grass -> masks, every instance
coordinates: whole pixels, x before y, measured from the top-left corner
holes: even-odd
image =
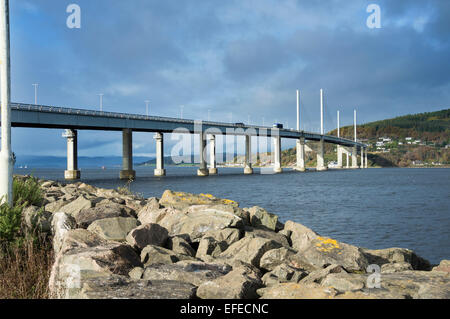
[[[43,202],[43,196],[39,182],[36,178],[15,176],[13,183],[13,205],[11,206],[6,203],[0,205],[0,299],[41,299],[49,297],[48,282],[53,261],[53,251],[50,238],[46,233],[40,233],[36,230],[28,230],[24,224],[22,217],[22,212],[25,207],[30,205],[41,206]]]

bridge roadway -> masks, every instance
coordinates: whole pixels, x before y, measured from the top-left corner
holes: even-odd
[[[338,145],[338,168],[342,167],[342,155],[347,153],[347,168],[348,166],[348,155],[352,154],[352,168],[358,168],[356,156],[357,150],[361,151],[361,167],[367,167],[367,150],[365,166],[363,153],[367,145],[352,140],[300,130],[286,129],[277,129],[272,127],[208,121],[197,121],[186,119],[97,111],[51,106],[16,103],[11,103],[11,126],[19,127],[65,129],[71,131],[68,137],[68,171],[74,171],[65,175],[67,179],[79,179],[79,172],[77,168],[77,143],[76,130],[94,130],[123,131],[123,154],[124,158],[122,178],[134,178],[134,172],[132,168],[132,149],[131,131],[157,133],[155,138],[157,142],[157,164],[156,175],[164,175],[162,134],[181,130],[194,134],[204,133],[200,137],[202,147],[206,148],[206,134],[246,135],[246,166],[245,172],[251,174],[251,156],[247,156],[251,153],[250,136],[269,136],[275,138],[275,172],[281,172],[281,138],[297,139],[297,158],[299,171],[304,171],[304,146],[305,140],[320,141],[318,156],[318,165],[317,170],[326,170],[323,158],[323,143],[330,143]],[[199,175],[208,175],[204,156],[200,156],[200,164]],[[211,158],[209,173],[217,173],[214,154]],[[215,142],[210,139],[211,150],[215,150]]]

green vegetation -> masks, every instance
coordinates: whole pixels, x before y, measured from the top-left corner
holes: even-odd
[[[22,215],[24,208],[31,205],[40,206],[43,204],[43,197],[38,180],[32,177],[23,177],[15,176],[13,182],[13,205],[11,206],[6,203],[0,205],[0,299],[11,298],[48,298],[48,281],[53,260],[53,252],[50,239],[44,234],[42,234],[35,230],[29,230],[25,225]]]

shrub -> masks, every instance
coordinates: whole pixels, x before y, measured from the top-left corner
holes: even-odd
[[[33,177],[21,178],[16,177],[13,181],[13,201],[14,205],[24,205],[29,206],[27,205],[41,206],[43,201],[43,197],[40,185],[37,179]]]
[[[5,203],[0,206],[0,243],[5,242],[11,242],[19,236],[21,228],[21,218],[23,206],[11,206],[7,203]]]

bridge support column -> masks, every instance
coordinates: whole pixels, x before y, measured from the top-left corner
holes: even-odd
[[[304,172],[306,171],[305,164],[305,138],[303,137],[296,141],[296,155],[297,163],[295,167],[294,166],[294,170],[302,172]]]
[[[335,168],[340,169],[344,168],[343,167],[343,159],[342,161],[343,150],[341,146],[339,145],[337,145],[337,167]]]
[[[199,132],[199,168],[197,171],[197,175],[200,176],[207,176],[209,175],[209,171],[207,167],[205,156],[206,144],[205,134],[203,132]]]
[[[212,135],[209,135],[210,158],[209,168],[208,173],[209,171],[209,175],[217,175],[218,171],[217,169],[216,152],[216,136],[211,134]]]
[[[77,156],[78,158],[77,151],[77,130],[67,129],[63,136],[67,138],[67,169],[64,173],[65,180],[76,180],[80,179],[80,172],[78,169]]]
[[[364,149],[362,146],[360,149],[360,168],[363,169],[365,167],[364,162]]]
[[[319,148],[317,154],[317,165],[316,170],[319,171],[323,171],[327,170],[327,166],[325,165],[324,154],[324,141],[322,138],[319,143]]]
[[[369,149],[365,148],[365,168],[368,168],[368,150]]]
[[[355,169],[359,168],[358,167],[357,160],[357,148],[358,147],[354,146],[352,152],[352,167],[350,168]]]
[[[275,136],[273,139],[273,143],[274,149],[273,154],[274,152],[274,173],[280,173],[282,172],[281,163],[281,137],[279,136]]]
[[[249,135],[245,135],[245,159],[244,170],[244,174],[253,174],[253,170],[251,160],[252,151],[251,148],[251,136]]]
[[[123,145],[123,150],[122,169],[120,172],[119,176],[121,180],[131,180],[135,179],[136,175],[134,169],[133,171],[132,144],[132,130],[130,129],[123,129],[122,133]]]
[[[163,134],[158,132],[154,134],[154,138],[156,142],[156,167],[154,171],[154,175],[157,176],[164,176],[166,175],[166,171],[164,168],[164,145]]]
[[[348,169],[350,165],[349,154],[348,150],[346,150],[346,168]]]

